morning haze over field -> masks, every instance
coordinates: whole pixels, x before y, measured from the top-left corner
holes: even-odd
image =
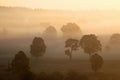
[[[120,4],[120,0],[0,0],[0,80],[119,80],[120,78]]]
[[[60,29],[62,25],[67,23],[68,22],[74,22],[78,24],[81,28],[84,34],[85,33],[89,33],[106,34],[110,34],[119,32],[120,28],[119,29],[120,23],[119,24],[120,14],[120,9],[119,5],[120,1],[116,0],[109,0],[111,1],[105,0],[99,0],[101,1],[95,0],[72,0],[68,1],[62,0],[33,0],[1,0],[0,4],[1,6],[0,11],[1,9],[0,17],[1,15],[0,22],[1,24],[1,28],[5,27],[6,28],[10,31],[10,33],[16,32],[18,33],[22,32],[21,33],[35,32],[38,33],[42,32],[45,27],[44,26],[52,25],[60,32],[59,27]],[[7,6],[7,8],[6,8],[2,6]],[[17,24],[19,24],[20,27],[19,28]],[[106,29],[108,29],[109,28],[108,32]],[[29,26],[29,30],[27,30],[28,28]],[[39,31],[40,29],[42,31]],[[6,26],[9,25],[11,26]],[[13,27],[16,26],[18,27]],[[21,29],[20,31],[18,30]],[[52,17],[52,21],[51,19]],[[21,7],[23,8],[20,8]],[[24,8],[25,7],[27,8]],[[39,30],[38,29],[39,27]]]

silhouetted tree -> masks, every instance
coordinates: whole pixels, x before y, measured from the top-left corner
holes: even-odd
[[[100,42],[97,38],[98,37],[93,34],[89,34],[91,35],[85,35],[81,38],[80,43],[81,48],[83,48],[85,53],[89,53],[87,54],[91,55],[97,52],[102,50],[102,46]]]
[[[11,63],[11,70],[13,74],[17,75],[20,80],[33,80],[34,76],[33,78],[33,74],[30,70],[29,62],[29,58],[27,57],[23,51],[19,51],[15,56]]]
[[[65,25],[63,25],[62,29],[61,27],[61,31],[62,31],[64,36],[69,38],[74,37],[78,37],[81,33],[80,27],[76,24],[74,23],[68,23]]]
[[[68,57],[69,55],[70,61],[72,58],[72,52],[78,49],[79,45],[79,40],[73,39],[69,38],[71,39],[67,39],[65,43],[65,47],[67,48],[71,48],[66,50],[65,49],[65,53]]]
[[[95,53],[97,53],[97,52],[102,50],[102,46],[100,42],[97,38],[98,37],[92,34],[88,35],[84,35],[80,41],[80,46],[85,50],[83,51],[90,55],[90,58],[92,70],[96,71],[95,72],[102,67],[103,61],[102,57]]]
[[[11,67],[13,72],[17,73],[26,72],[24,71],[29,71],[30,67],[29,66],[29,60],[23,51],[19,51],[15,56],[13,60],[12,59]]]
[[[97,54],[95,54],[90,57],[90,58],[92,70],[96,73],[103,65],[103,58],[99,55]]]
[[[44,40],[40,37],[35,37],[32,43],[30,52],[32,56],[39,57],[39,56],[43,56],[46,51],[46,46]]]
[[[47,28],[46,29],[43,33],[44,36],[47,37],[51,38],[52,37],[57,37],[57,30],[52,26],[50,26]]]

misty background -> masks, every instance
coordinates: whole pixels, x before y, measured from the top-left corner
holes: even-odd
[[[82,35],[87,34],[96,34],[103,45],[103,50],[100,54],[104,57],[102,58],[109,59],[118,60],[120,55],[118,49],[119,51],[119,47],[116,51],[116,48],[111,50],[110,52],[106,52],[104,48],[108,45],[109,41],[110,38],[113,33],[119,33],[120,29],[120,22],[119,24],[120,16],[120,11],[114,10],[83,10],[79,11],[65,10],[59,10],[39,9],[34,9],[19,7],[5,7],[1,6],[0,9],[0,53],[0,57],[4,58],[4,57],[8,56],[9,57],[13,56],[17,51],[22,50],[24,50],[30,57],[30,46],[34,37],[43,37],[45,40],[46,45],[47,43],[47,51],[45,55],[43,56],[47,57],[66,58],[66,57],[64,54],[65,47],[64,49],[65,41],[67,39],[62,38],[63,35],[61,31],[61,27],[66,24],[70,22],[73,22],[77,24],[80,28],[82,32]],[[57,31],[57,37],[53,40],[46,39],[42,34],[48,26],[54,26]],[[79,50],[81,51],[76,51],[73,58],[78,58],[82,59],[86,58],[86,53],[85,55],[82,49]],[[77,39],[80,39],[81,35],[80,37]]]

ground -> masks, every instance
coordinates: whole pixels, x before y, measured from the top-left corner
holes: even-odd
[[[48,59],[41,58],[43,59],[38,58],[40,59],[30,59],[30,63],[31,71],[37,74],[39,74],[41,72],[51,73],[57,71],[58,71],[64,74],[67,74],[68,71],[74,71],[79,73],[80,74],[84,74],[88,76],[89,78],[89,80],[120,80],[120,61],[118,60],[106,60],[105,59],[104,64],[101,70],[100,69],[97,75],[94,74],[94,73],[91,69],[90,65],[89,60],[85,60],[75,59],[71,61],[70,61],[67,59],[50,59],[46,58]],[[2,77],[4,79],[2,80],[7,80],[6,77],[8,74],[6,70],[7,66],[7,64],[2,62],[0,65],[0,80],[1,80]]]

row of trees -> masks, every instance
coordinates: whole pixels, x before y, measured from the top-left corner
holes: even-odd
[[[64,37],[76,37],[80,36],[81,32],[81,30],[79,26],[77,24],[73,23],[67,23],[67,24],[62,26],[61,30],[63,34]],[[52,37],[56,37],[57,35],[57,29],[56,31],[55,27],[51,26],[49,26],[43,33],[44,36],[48,37],[48,36]]]
[[[93,34],[88,34],[90,35],[83,35],[81,39],[79,40],[70,38],[65,41],[65,48],[67,48],[65,51],[65,55],[67,55],[68,56],[70,60],[72,60],[72,56],[73,52],[80,49],[80,48],[84,50],[84,52],[88,54],[89,55],[92,68],[95,72],[101,68],[103,64],[103,60],[102,57],[97,53],[100,53],[102,50],[102,45],[100,41],[98,40],[97,36]],[[45,43],[43,39],[40,37],[35,37],[32,43],[31,48],[31,52],[30,50],[31,55],[36,57],[43,56],[46,51],[46,47],[47,48]],[[112,44],[108,46],[109,50],[111,47],[111,45],[118,45],[120,44],[119,40],[120,42],[120,34],[113,34],[110,39],[109,44]]]
[[[66,50],[65,51],[65,55],[67,55],[71,61],[72,59],[72,55],[74,51],[81,49],[83,49],[86,54],[88,54],[91,65],[92,70],[96,73],[98,70],[102,68],[103,64],[103,59],[99,54],[102,50],[102,45],[100,41],[98,39],[96,35],[92,34],[87,34],[89,35],[83,35],[80,40],[76,39],[70,38],[65,41],[65,46]],[[27,80],[29,79],[27,78],[32,79],[34,75],[32,73],[30,70],[29,61],[29,59],[23,51],[19,51],[15,56],[15,57],[12,61],[8,68],[8,71],[15,75],[19,77],[23,80]],[[45,43],[43,38],[39,37],[35,37],[33,40],[33,41],[30,48],[30,52],[32,56],[37,57],[42,57],[45,53],[47,48],[46,43]],[[113,34],[110,39],[109,44],[113,45],[113,44],[115,45],[119,45],[120,43],[120,34]],[[67,34],[66,31],[64,32],[64,30],[66,30],[65,26],[63,29],[62,27],[62,29],[64,33]],[[51,28],[51,31],[50,32],[55,30]],[[54,35],[54,31],[53,33],[50,33]],[[71,25],[69,24],[71,23],[67,24],[67,25]],[[110,45],[109,46],[110,49]],[[77,31],[77,28],[76,29]],[[72,29],[71,30],[72,32]],[[78,31],[79,33],[79,30]]]
[[[99,55],[98,56],[98,52],[102,50],[102,45],[95,35],[91,34],[89,35],[85,35],[79,40],[75,39],[71,39],[71,38],[66,40],[65,45],[66,49],[67,48],[69,49],[65,50],[65,54],[70,58],[71,61],[72,59],[72,55],[73,51],[79,50],[79,46],[80,47],[84,50],[85,53],[89,54],[90,60],[92,67],[92,68],[95,72],[102,67],[103,61],[102,57]],[[46,49],[46,45],[43,39],[39,37],[35,37],[32,43],[31,48],[31,52],[30,50],[31,55],[36,57],[43,56],[44,52],[45,54]]]
[[[29,64],[30,66],[29,59],[25,54],[23,51],[19,51],[15,56],[13,60],[12,59],[11,67],[9,69],[9,75],[4,79],[6,80],[10,79],[8,80],[89,80],[88,77],[89,76],[84,75],[80,75],[80,74],[74,71],[70,71],[66,74],[64,74],[60,72],[54,72],[50,74],[49,73],[41,72],[39,74],[35,74],[30,71],[30,67]]]
[[[89,34],[91,35],[85,35],[79,40],[71,38],[67,39],[65,42],[65,47],[68,49],[64,51],[66,52],[65,53],[68,57],[69,55],[70,60],[72,59],[72,55],[73,51],[75,51],[79,49],[80,46],[84,51],[86,53],[90,55],[90,56],[99,52],[102,50],[102,46],[101,42],[96,38],[98,37],[93,34]],[[35,37],[33,40],[30,51],[31,55],[36,57],[43,56],[46,51],[47,46],[46,45],[43,39],[44,38],[39,37]],[[120,34],[113,34],[110,39],[109,43],[110,44],[106,47],[109,48],[114,45],[118,45],[119,47],[120,43]]]
[[[89,57],[91,63],[91,67],[94,72],[97,72],[103,65],[103,58],[98,54],[102,49],[102,45],[100,41],[98,40],[97,36],[93,34],[91,34],[87,35],[81,36],[83,37],[79,40],[70,38],[65,41],[65,46],[67,49],[66,51],[65,49],[65,54],[70,58],[68,59],[72,60],[72,56],[73,52],[80,49],[79,47],[81,47],[81,49],[83,49],[85,53],[86,53],[90,56]],[[25,74],[27,73],[25,72],[30,73],[29,60],[29,59],[25,54],[23,51],[19,51],[15,56],[15,57],[12,61],[11,65],[9,67],[10,72],[12,70],[13,73],[17,73],[16,72],[20,75],[24,73]],[[40,37],[35,37],[33,40],[31,47],[31,51],[30,52],[32,56],[37,57],[42,57],[45,53],[47,48],[45,43],[43,39]],[[117,37],[117,40],[120,36],[119,34],[115,34],[111,37],[110,42],[114,43],[114,40],[117,46],[116,39]]]
[[[67,74],[63,74],[59,72],[53,72],[52,74],[48,74],[44,72],[41,72],[41,73],[37,75],[31,72],[30,68],[30,64],[29,59],[25,54],[23,51],[19,51],[15,56],[11,63],[10,67],[8,68],[9,72],[8,78],[6,79],[13,80],[89,80],[87,76],[83,75],[80,75],[79,73],[72,71],[68,72]],[[95,58],[97,58],[98,60],[99,56],[96,56],[94,55],[92,60],[95,61]],[[93,69],[96,69],[96,66],[100,66],[95,64],[94,65],[94,61],[93,63]]]
[[[92,69],[93,71],[97,72],[97,70],[98,70],[102,67],[103,63],[103,60],[101,56],[97,54],[99,53],[98,52],[102,50],[102,45],[98,39],[96,38],[98,37],[92,34],[88,35],[84,35],[80,40],[81,41],[74,39],[69,39],[64,43],[66,43],[65,47],[70,48],[66,50],[65,53],[68,57],[69,55],[70,61],[72,58],[72,52],[76,50],[78,50],[79,47],[81,47],[84,51],[86,53],[89,55]]]

